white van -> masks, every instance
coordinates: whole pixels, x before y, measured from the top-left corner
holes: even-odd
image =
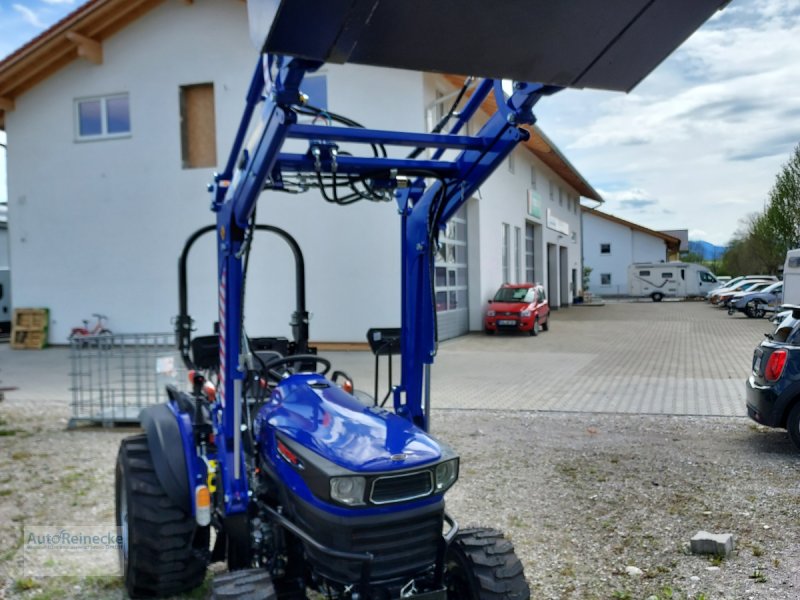
[[[783,290],[783,303],[796,305],[800,303],[800,249],[788,250],[784,264],[783,279],[784,283]]]
[[[661,262],[659,263],[635,263],[630,265],[628,269],[629,294],[634,297],[649,297],[657,303],[666,297],[704,297],[711,290],[719,286],[716,276],[706,267],[698,264],[682,262]]]

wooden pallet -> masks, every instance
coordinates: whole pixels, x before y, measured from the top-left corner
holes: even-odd
[[[49,323],[49,310],[45,308],[22,308],[14,310],[11,339],[11,347],[15,349],[41,349],[47,346]]]

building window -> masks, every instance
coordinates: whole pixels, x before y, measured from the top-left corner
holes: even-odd
[[[514,227],[514,269],[515,283],[521,283],[521,227]]]
[[[651,272],[648,270],[643,270],[639,271],[639,276],[645,277],[646,276],[650,276]]]
[[[601,281],[601,285],[606,286],[610,286],[611,284],[611,274],[609,273],[602,273],[600,276]]]
[[[555,201],[555,187],[552,181],[549,181],[549,197],[551,201]]]
[[[603,254],[610,254],[611,252],[611,244],[609,243],[601,243],[600,246],[600,253]]]
[[[82,140],[113,138],[126,136],[130,135],[131,130],[129,98],[127,94],[113,95],[75,100],[75,107],[77,139]]]
[[[578,215],[578,208],[580,204],[580,199],[577,195],[574,199],[574,214]]]
[[[558,192],[559,202],[559,206],[563,206],[563,189],[559,188]]]
[[[202,84],[180,86],[181,145],[182,157],[182,165],[184,169],[214,167],[217,163],[214,88],[212,82]]]
[[[525,268],[526,272],[525,281],[529,283],[535,283],[534,251],[534,225],[530,223],[526,223],[525,244]]]
[[[530,167],[530,172],[531,186],[533,189],[537,189],[537,174],[536,169],[532,164]]]
[[[673,276],[672,272],[662,272],[662,278],[665,279],[672,279],[673,277]]]
[[[510,228],[509,224],[503,223],[502,226],[502,277],[503,283],[510,283]]]

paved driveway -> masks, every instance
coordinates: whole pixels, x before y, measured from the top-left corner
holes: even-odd
[[[475,334],[443,343],[434,368],[433,387],[433,406],[439,408],[569,411],[690,415],[744,415],[743,383],[749,371],[753,349],[771,328],[769,321],[748,319],[742,315],[732,316],[703,302],[610,303],[601,307],[574,307],[554,312],[550,331],[535,338],[515,335],[489,336]]]
[[[574,307],[554,312],[550,331],[539,336],[474,334],[442,343],[433,371],[432,402],[434,408],[665,414],[688,415],[744,415],[743,382],[748,373],[753,349],[772,326],[768,321],[731,316],[702,302],[612,303],[602,307]],[[66,417],[70,395],[68,349],[60,348],[37,351],[11,351],[5,343],[0,346],[0,386],[15,386],[20,389],[8,393],[9,399],[58,406],[57,410]],[[365,352],[326,353],[336,368],[344,368],[356,379],[358,387],[372,392],[373,356]],[[399,373],[399,359],[395,357],[395,381]],[[385,385],[385,360],[381,361],[383,385]]]

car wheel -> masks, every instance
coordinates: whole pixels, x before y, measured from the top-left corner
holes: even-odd
[[[735,314],[736,310],[733,306],[729,306],[728,309],[728,315],[733,315]]]
[[[800,402],[796,402],[788,416],[786,425],[789,435],[791,441],[797,450],[800,450]]]
[[[531,336],[538,336],[541,327],[539,323],[538,316],[534,321],[533,327],[531,328],[530,333]]]
[[[496,330],[488,329],[489,328],[485,329],[485,333],[488,335],[494,335]]]
[[[651,297],[654,302],[661,302],[663,298],[664,297],[662,293],[653,293]]]

